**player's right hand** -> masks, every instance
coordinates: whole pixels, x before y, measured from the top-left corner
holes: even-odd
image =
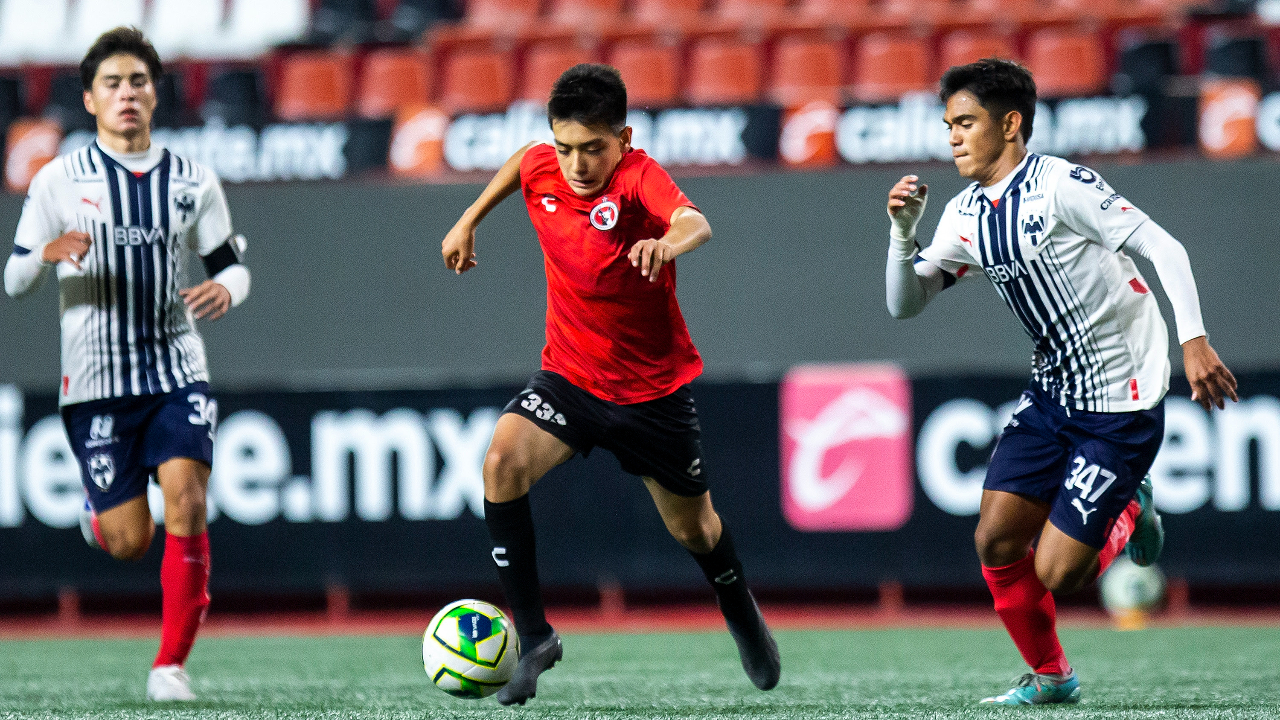
[[[477,265],[474,252],[475,234],[475,227],[460,220],[447,234],[442,243],[442,255],[446,267],[459,275]]]
[[[78,270],[82,269],[80,263],[86,256],[92,242],[88,234],[80,231],[71,231],[46,244],[42,253],[42,261],[50,263],[69,262]]]
[[[904,238],[914,238],[916,226],[923,214],[927,201],[927,185],[918,184],[919,176],[909,175],[903,177],[890,191],[888,200],[887,211],[892,222],[895,235]]]

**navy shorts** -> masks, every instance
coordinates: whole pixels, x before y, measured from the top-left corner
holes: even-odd
[[[172,393],[88,401],[63,407],[61,413],[71,446],[80,466],[82,482],[94,511],[100,513],[146,493],[149,479],[159,465],[172,458],[190,458],[211,465],[213,440],[217,419],[217,404],[209,395],[208,383],[198,381]]]
[[[528,385],[503,411],[525,417],[585,457],[597,446],[614,454],[626,472],[643,477],[650,477],[669,492],[686,497],[700,496],[708,490],[703,464],[699,423],[690,387],[686,384],[669,395],[649,401],[622,405],[601,399],[574,385],[558,374],[543,370],[533,375]]]
[[[983,489],[1020,494],[1051,504],[1050,522],[1067,535],[1093,548],[1102,548],[1116,519],[1124,511],[1152,464],[1161,445],[1164,431],[1164,402],[1149,410],[1121,413],[1101,413],[1069,410],[1054,402],[1044,391],[1034,386],[1023,394],[1016,412],[996,444]]]

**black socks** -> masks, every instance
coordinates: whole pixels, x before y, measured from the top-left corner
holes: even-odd
[[[755,617],[755,609],[744,578],[742,567],[733,544],[732,537],[726,525],[722,522],[721,536],[717,544],[710,552],[702,554],[689,551],[714,589],[722,611],[728,619],[739,619],[747,615]]]
[[[512,610],[516,627],[523,648],[530,648],[551,635],[552,629],[546,619],[542,601],[536,562],[535,535],[528,494],[514,500],[500,503],[484,500],[485,520],[493,544],[492,555],[506,599]]]

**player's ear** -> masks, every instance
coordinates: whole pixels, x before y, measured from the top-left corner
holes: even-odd
[[[625,153],[631,149],[632,131],[632,126],[626,126],[619,135],[620,143],[621,141],[622,151]]]
[[[83,93],[83,101],[86,111],[92,115],[96,116],[96,110],[93,101],[93,96],[91,90],[85,90]]]
[[[1007,142],[1013,142],[1020,134],[1022,120],[1022,116],[1020,112],[1016,110],[1012,110],[1004,115],[1002,130],[1004,137]]]

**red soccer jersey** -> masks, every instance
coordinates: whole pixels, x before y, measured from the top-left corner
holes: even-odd
[[[561,175],[554,147],[542,143],[526,152],[520,167],[521,184],[530,217],[543,250],[548,288],[546,338],[542,366],[601,399],[620,404],[638,403],[666,396],[702,373],[702,361],[690,337],[677,302],[675,263],[666,264],[652,283],[629,261],[628,253],[637,241],[661,238],[669,228],[671,215],[681,206],[695,207],[654,159],[637,149],[625,154],[604,191],[591,199],[578,196]]]

